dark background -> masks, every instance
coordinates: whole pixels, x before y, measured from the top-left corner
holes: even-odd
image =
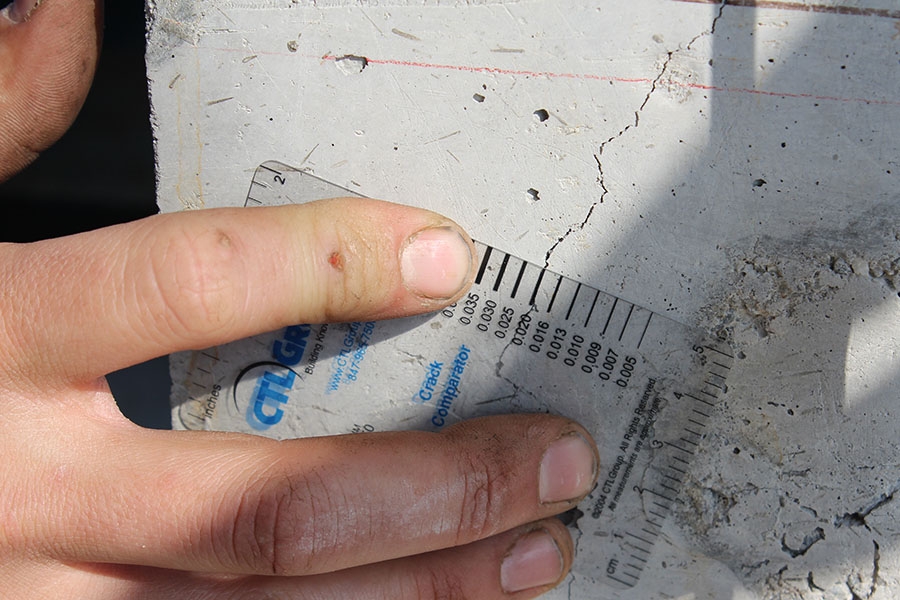
[[[26,242],[72,234],[156,214],[154,160],[144,59],[145,24],[144,3],[139,0],[106,2],[104,41],[94,85],[78,118],[67,134],[28,168],[0,186],[0,241]],[[166,428],[170,426],[168,403],[169,386],[167,360],[163,358],[109,375],[110,385],[124,413],[135,422],[148,427]]]

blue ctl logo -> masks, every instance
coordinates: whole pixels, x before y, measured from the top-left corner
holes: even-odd
[[[303,357],[311,331],[310,325],[299,325],[286,328],[283,338],[275,341],[272,350],[272,355],[275,360],[255,363],[243,369],[236,379],[234,389],[234,399],[239,406],[244,403],[239,401],[239,384],[245,379],[255,377],[255,384],[248,400],[245,413],[248,424],[256,430],[265,431],[278,423],[284,418],[284,407],[289,399],[289,395],[300,376],[293,368],[300,363]]]

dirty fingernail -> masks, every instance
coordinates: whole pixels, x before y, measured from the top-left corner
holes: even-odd
[[[553,537],[545,530],[530,532],[519,539],[502,562],[500,571],[501,585],[505,592],[510,593],[555,583],[562,577],[564,565],[563,557]]]
[[[43,0],[16,0],[1,10],[0,14],[8,20],[14,23],[20,23],[26,21],[41,2]]]
[[[555,441],[546,451],[541,461],[539,486],[540,502],[551,503],[576,499],[585,495],[593,488],[597,471],[596,456],[592,448],[580,434],[571,434]]]
[[[401,253],[401,273],[404,283],[409,290],[418,295],[436,299],[450,298],[460,291],[468,281],[472,265],[472,254],[469,245],[459,232],[449,227],[437,227],[420,231],[410,237]]]

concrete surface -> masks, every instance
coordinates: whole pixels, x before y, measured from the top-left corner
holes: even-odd
[[[900,488],[898,335],[900,331],[900,12],[893,1],[649,0],[600,4],[566,0],[405,1],[401,0],[172,0],[152,2],[148,57],[157,151],[159,204],[166,211],[242,205],[254,167],[275,158],[362,193],[440,210],[462,223],[475,238],[688,323],[729,335],[739,358],[712,433],[706,437],[676,511],[640,585],[622,598],[739,599],[887,599],[900,593],[900,529],[894,496]],[[592,597],[572,581],[547,597]]]

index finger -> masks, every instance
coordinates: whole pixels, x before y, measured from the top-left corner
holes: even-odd
[[[7,373],[11,384],[22,378],[46,386],[89,380],[141,361],[175,351],[207,347],[292,324],[390,318],[435,310],[457,299],[474,278],[475,246],[456,223],[430,211],[367,199],[334,199],[295,206],[243,209],[216,209],[164,215],[89,233],[31,244],[0,246],[0,281],[5,282],[0,302],[0,337],[12,340]]]

